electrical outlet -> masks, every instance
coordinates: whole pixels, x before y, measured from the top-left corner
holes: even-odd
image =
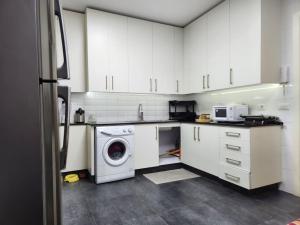
[[[288,103],[281,103],[280,105],[279,103],[278,110],[283,110],[287,111],[290,110],[290,104]]]
[[[263,104],[258,104],[257,107],[258,110],[263,111],[265,110],[265,105]]]

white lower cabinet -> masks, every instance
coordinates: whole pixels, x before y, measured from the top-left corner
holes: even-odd
[[[148,124],[146,125],[136,125],[135,128],[135,138],[134,155],[135,169],[139,169],[159,166],[159,135],[158,126],[154,124]]]
[[[69,143],[67,159],[66,168],[61,172],[67,172],[74,171],[83,170],[88,168],[87,161],[87,153],[86,132],[86,126],[84,125],[78,125],[74,126],[70,126],[69,137]],[[64,127],[60,126],[60,140],[62,146],[63,135],[64,133]]]
[[[247,128],[241,128],[225,127],[190,124],[181,124],[181,131],[182,162],[197,169],[211,174],[217,176],[222,179],[248,189],[253,189],[281,182],[281,149],[280,151],[281,130],[281,126],[271,126]]]
[[[181,136],[182,158],[182,162],[198,169],[216,176],[218,175],[219,159],[219,131],[218,127],[201,125],[191,124],[181,124]]]

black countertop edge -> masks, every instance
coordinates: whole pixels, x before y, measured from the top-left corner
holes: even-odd
[[[183,123],[199,125],[203,125],[216,126],[233,127],[247,128],[258,127],[276,126],[283,126],[283,123],[279,124],[258,124],[256,125],[252,124],[236,123],[221,123],[213,122],[207,123],[191,122],[181,122]]]
[[[173,123],[183,123],[188,124],[203,125],[216,126],[235,127],[246,128],[257,127],[276,126],[283,126],[283,122],[282,124],[270,124],[256,125],[252,125],[241,123],[218,123],[214,122],[208,123],[190,122],[186,121],[166,120],[165,121],[161,120],[157,121],[131,121],[117,122],[113,122],[93,123],[72,123],[69,125],[74,126],[87,126],[85,125],[94,126],[109,126],[128,125],[135,125],[150,124],[154,124]],[[65,124],[59,124],[62,126]]]
[[[151,124],[155,124],[172,123],[180,123],[180,121],[172,120],[160,120],[156,121],[135,121],[113,122],[94,123],[89,123],[86,125],[95,126],[105,126],[112,125],[110,126],[121,125],[134,125]]]

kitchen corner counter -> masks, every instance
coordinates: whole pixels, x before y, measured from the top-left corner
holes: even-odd
[[[260,127],[273,126],[283,126],[283,123],[273,124],[252,124],[240,123],[218,122],[203,123],[195,122],[181,122],[183,123],[199,125],[217,126],[235,127],[244,128]]]

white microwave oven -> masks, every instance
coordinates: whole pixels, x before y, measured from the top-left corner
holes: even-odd
[[[239,105],[235,104],[237,105],[218,106],[213,106],[213,120],[223,122],[221,121],[234,122],[243,121],[243,118],[240,116],[243,115],[247,116],[249,112],[248,110],[248,106],[246,105]]]

